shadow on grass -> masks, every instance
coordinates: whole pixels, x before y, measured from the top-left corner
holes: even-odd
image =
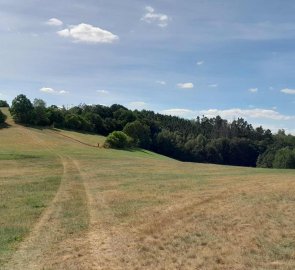
[[[12,126],[10,124],[4,123],[2,124],[0,124],[0,129],[10,128]]]
[[[154,154],[150,151],[140,148],[127,148],[125,149],[118,149],[116,150],[121,150],[131,152],[138,152],[148,155],[152,155]]]

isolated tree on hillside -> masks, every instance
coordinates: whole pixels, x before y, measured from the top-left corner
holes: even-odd
[[[128,148],[130,145],[131,138],[121,131],[115,131],[108,135],[104,144],[105,147],[110,148],[114,148],[121,149]]]
[[[12,105],[10,109],[10,111],[15,122],[19,123],[28,124],[32,123],[33,112],[34,108],[31,102],[25,95],[21,94],[22,95],[18,95],[12,102]]]

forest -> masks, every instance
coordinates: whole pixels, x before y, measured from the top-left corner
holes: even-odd
[[[261,127],[254,127],[244,119],[240,118],[230,122],[218,116],[211,118],[204,116],[191,120],[181,118],[174,116],[165,115],[145,110],[140,111],[136,110],[132,111],[118,103],[111,106],[81,104],[70,108],[60,108],[54,105],[48,107],[43,99],[35,99],[32,103],[25,95],[20,94],[12,102],[10,111],[16,123],[26,125],[65,129],[94,133],[107,136],[105,147],[122,148],[140,147],[181,161],[219,164],[228,165],[273,168],[295,168],[295,136],[287,135],[283,129],[274,134],[268,129]],[[6,101],[0,101],[1,107],[9,107]],[[5,118],[0,115],[0,121],[4,122]]]

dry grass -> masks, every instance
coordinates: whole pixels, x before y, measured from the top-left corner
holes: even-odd
[[[43,204],[39,208],[29,207],[33,214],[24,230],[20,232],[21,238],[7,244],[4,252],[0,253],[0,262],[9,261],[5,269],[19,269],[22,262],[23,269],[206,269],[295,269],[295,181],[294,172],[290,170],[273,170],[186,163],[179,162],[144,151],[131,152],[101,149],[88,147],[54,134],[46,130],[26,129],[14,126],[8,129],[0,130],[1,196],[5,196],[6,208],[0,207],[1,219],[0,228],[14,228],[14,220],[22,220],[26,214],[22,210],[27,208],[24,200],[30,198],[24,186],[38,183],[38,188],[32,190],[32,196],[41,200],[37,202],[28,200],[33,205]],[[71,136],[82,139],[89,144],[97,141],[99,137],[71,132]],[[55,177],[55,184],[48,186],[47,177]],[[22,192],[23,200],[16,201],[18,189]],[[1,241],[10,233],[2,230]]]

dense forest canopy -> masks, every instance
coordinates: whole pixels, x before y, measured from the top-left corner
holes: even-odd
[[[68,109],[55,106],[47,107],[45,101],[36,98],[32,103],[25,95],[19,95],[13,101],[10,110],[15,121],[22,124],[48,126],[91,132],[107,136],[107,142],[110,147],[122,148],[131,146],[144,148],[182,161],[204,162],[229,165],[276,168],[295,168],[295,137],[291,135],[286,135],[284,130],[279,130],[278,134],[274,134],[268,129],[264,129],[260,126],[255,128],[242,118],[230,122],[218,116],[210,118],[204,116],[191,120],[184,119],[174,116],[163,115],[152,111],[138,110],[132,111],[121,105],[115,104],[109,107],[101,105],[88,105],[82,104]]]

